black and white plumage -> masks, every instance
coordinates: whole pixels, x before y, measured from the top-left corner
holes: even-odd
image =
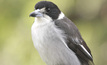
[[[72,21],[67,18],[54,3],[47,1],[42,1],[38,2],[35,6],[35,11],[30,14],[30,16],[35,17],[35,20],[33,24],[31,29],[32,35],[32,39],[35,47],[38,51],[40,55],[44,62],[48,65],[93,65],[93,60],[90,49],[88,47],[85,42],[82,38],[80,34],[80,33],[77,28]]]

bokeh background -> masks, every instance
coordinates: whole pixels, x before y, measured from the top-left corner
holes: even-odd
[[[29,17],[29,15],[34,9],[34,5],[41,0],[0,0],[0,65],[46,65],[41,59],[36,49],[34,48],[31,37],[31,27],[33,23],[34,19],[34,18]],[[83,38],[86,42],[90,49],[91,49],[94,60],[95,65],[107,65],[107,0],[49,0],[57,4],[58,6],[64,14],[74,22],[79,29]]]

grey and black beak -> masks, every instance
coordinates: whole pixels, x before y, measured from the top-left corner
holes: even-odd
[[[29,16],[32,17],[36,17],[36,15],[33,11],[32,14],[31,12]]]
[[[29,14],[31,15],[28,16],[35,17],[42,17],[43,15],[43,13],[38,9],[36,10]]]

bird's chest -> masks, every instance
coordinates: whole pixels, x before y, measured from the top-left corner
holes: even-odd
[[[63,36],[62,34],[63,32],[56,27],[55,27],[54,23],[48,23],[40,25],[38,25],[34,23],[32,26],[32,39],[35,47],[38,51],[40,55],[45,62],[49,61],[49,60],[57,62],[56,61],[54,58],[55,57],[59,59],[61,59],[57,57],[59,57],[58,54],[58,53],[61,54],[59,51],[61,51],[60,48],[61,45],[63,49],[64,47],[63,48],[64,45],[62,43],[63,38],[62,40]]]
[[[35,24],[35,22],[32,26],[32,38],[34,45],[38,51],[39,50],[44,49],[44,50],[49,48],[49,47],[54,45],[55,47],[55,44],[52,44],[53,42],[58,40],[59,36],[58,38],[59,33],[57,33],[58,31],[55,27],[53,23],[46,23],[38,25]]]
[[[38,51],[41,57],[46,63],[48,65],[80,65],[79,62],[80,61],[74,61],[70,62],[72,61],[68,61],[66,60],[71,60],[71,58],[73,58],[77,60],[76,56],[75,56],[74,52],[70,51],[66,46],[67,45],[63,43],[65,43],[65,38],[67,38],[63,36],[65,36],[63,31],[57,28],[54,24],[55,23],[49,23],[41,24],[37,25],[35,22],[32,26],[32,39],[35,47]],[[77,62],[78,62],[78,64],[74,64]]]

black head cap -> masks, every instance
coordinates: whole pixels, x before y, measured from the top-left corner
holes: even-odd
[[[59,15],[61,12],[59,8],[53,3],[49,1],[42,1],[38,2],[35,6],[35,9],[38,9],[45,8],[46,12],[45,13],[53,19],[57,19]]]

